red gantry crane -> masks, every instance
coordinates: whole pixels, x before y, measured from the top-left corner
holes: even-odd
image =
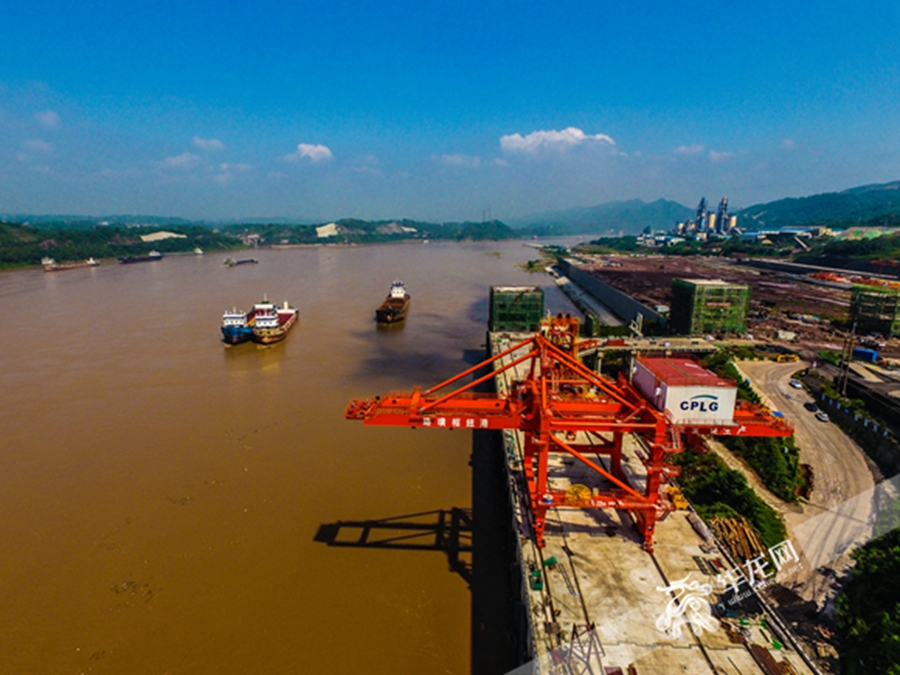
[[[546,513],[551,508],[609,508],[626,510],[634,516],[646,550],[651,551],[654,531],[659,516],[674,507],[661,494],[661,487],[680,470],[669,463],[668,456],[682,451],[682,435],[789,436],[794,432],[788,423],[761,407],[738,403],[732,423],[713,426],[675,423],[670,415],[655,409],[622,375],[615,381],[590,371],[572,355],[578,350],[572,332],[564,326],[550,325],[547,337],[539,333],[425,391],[418,387],[409,392],[392,392],[372,398],[351,400],[344,416],[375,426],[401,426],[444,429],[517,430],[524,434],[524,471],[535,543],[543,548]],[[592,490],[578,485],[562,491],[548,484],[549,453],[568,453],[607,480],[610,487]],[[643,490],[632,484],[622,468],[623,435],[633,433],[639,444],[638,454],[647,472]],[[508,390],[498,394],[473,391],[478,385],[505,372],[514,373]],[[490,366],[493,371],[464,384],[460,381]],[[608,469],[587,454],[609,456]],[[577,431],[589,435],[590,443],[576,443]]]

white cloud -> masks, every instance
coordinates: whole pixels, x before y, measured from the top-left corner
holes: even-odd
[[[700,154],[704,152],[705,146],[701,144],[693,144],[689,145],[682,145],[672,150],[675,155],[688,156]]]
[[[54,110],[48,110],[36,113],[33,117],[44,127],[48,129],[54,129],[59,126],[61,119],[59,115]]]
[[[253,170],[252,165],[242,164],[237,164],[221,163],[218,167],[219,172],[212,178],[222,184],[230,183],[236,173],[245,173]]]
[[[354,165],[349,167],[349,171],[356,173],[367,174],[380,177],[384,175],[382,170],[378,168],[379,160],[377,156],[370,154],[358,157],[355,162]]]
[[[369,166],[358,166],[356,167],[352,167],[351,170],[356,173],[362,173],[371,175],[376,176],[382,176],[383,172],[379,169]]]
[[[517,133],[502,136],[500,140],[501,149],[508,152],[517,152],[532,153],[545,148],[556,149],[566,149],[587,144],[615,145],[615,141],[610,136],[603,134],[587,135],[580,129],[572,127],[561,130],[543,130],[535,131],[525,136]]]
[[[129,168],[122,170],[114,170],[109,168],[105,168],[98,172],[98,175],[107,178],[114,178],[136,176],[142,175],[144,173],[140,169],[134,168]]]
[[[191,169],[197,167],[201,162],[200,157],[190,152],[185,152],[180,155],[166,158],[162,163],[163,166],[167,168],[180,169]]]
[[[781,148],[787,150],[793,150],[797,148],[798,144],[793,140],[789,138],[785,138],[780,145]]]
[[[446,166],[457,167],[466,167],[477,168],[481,163],[481,158],[476,156],[470,156],[462,154],[445,154],[440,157],[440,163]]]
[[[229,171],[242,172],[251,171],[254,167],[251,165],[239,163],[233,164],[223,163],[219,165],[219,169],[223,171]]]
[[[41,153],[45,154],[53,152],[55,150],[55,146],[48,142],[39,139],[35,139],[22,142],[23,147],[33,152]]]
[[[313,162],[317,162],[325,160],[333,159],[333,154],[327,146],[319,144],[315,144],[299,143],[296,152],[285,155],[284,159],[288,161],[297,161],[304,158],[308,158]]]
[[[733,152],[721,152],[713,150],[710,150],[708,154],[710,160],[714,162],[719,162],[724,161],[728,159],[733,156]]]
[[[214,151],[224,150],[225,146],[224,143],[218,139],[205,139],[195,136],[193,139],[193,145],[201,150]]]

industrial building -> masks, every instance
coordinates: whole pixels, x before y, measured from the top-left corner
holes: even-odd
[[[898,306],[900,306],[900,290],[886,287],[855,285],[852,290],[850,314],[852,321],[856,322],[856,328],[858,333],[879,333],[885,336],[895,336],[900,334],[900,319],[898,319]]]
[[[537,286],[496,286],[491,288],[489,315],[489,331],[494,332],[533,332],[538,330],[544,313],[544,294],[543,289]]]
[[[686,236],[697,241],[704,241],[711,236],[723,238],[731,236],[739,231],[737,227],[737,216],[728,214],[728,201],[726,197],[722,198],[715,213],[708,210],[705,196],[700,202],[697,211],[695,220],[689,220],[677,223],[673,230],[673,234]]]
[[[749,287],[745,285],[731,284],[721,280],[695,279],[674,279],[672,285],[672,299],[670,315],[670,322],[674,334],[688,334],[734,332],[742,332],[746,330],[746,317],[749,304]]]

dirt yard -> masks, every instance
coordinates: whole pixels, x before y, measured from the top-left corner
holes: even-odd
[[[831,320],[848,318],[851,291],[803,281],[803,277],[741,266],[726,260],[700,257],[622,256],[581,256],[590,262],[586,267],[597,277],[651,307],[672,304],[671,284],[674,278],[720,279],[727,282],[747,285],[751,288],[747,331],[756,339],[774,342],[796,349],[805,349],[813,352],[822,349],[841,349],[845,335],[831,325]],[[882,355],[900,355],[900,343],[892,339]],[[797,334],[794,340],[778,339],[779,330]]]

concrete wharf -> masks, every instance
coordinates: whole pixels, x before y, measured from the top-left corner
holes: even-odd
[[[529,499],[523,471],[524,432],[503,431],[506,470],[513,515],[512,526],[518,534],[517,559],[521,608],[526,617],[524,630],[531,660],[515,673],[595,673],[601,675],[670,675],[674,673],[745,675],[752,673],[809,675],[818,672],[808,665],[785,627],[746,583],[737,589],[743,594],[755,596],[761,611],[753,615],[730,611],[714,620],[710,613],[710,602],[717,603],[712,591],[732,566],[725,551],[712,539],[704,540],[687,518],[690,511],[674,511],[657,523],[653,555],[643,550],[629,514],[618,510],[553,508],[548,512],[545,549],[539,551],[531,537]],[[570,456],[550,454],[550,479],[554,488],[565,489],[577,483],[596,490],[605,479]],[[628,436],[623,447],[623,467],[632,484],[642,486],[646,475],[637,453],[637,441]],[[491,333],[488,346],[492,356],[527,338],[527,334]],[[512,382],[527,375],[512,368],[494,376],[498,394],[508,392]],[[495,370],[516,359],[516,351],[494,364]],[[577,443],[590,443],[581,431]],[[599,453],[590,459],[603,464]]]
[[[553,277],[556,284],[572,301],[582,312],[591,311],[599,317],[603,325],[612,326],[619,326],[624,325],[624,321],[598,300],[594,296],[583,289],[566,276],[558,272],[549,266],[546,271]]]

